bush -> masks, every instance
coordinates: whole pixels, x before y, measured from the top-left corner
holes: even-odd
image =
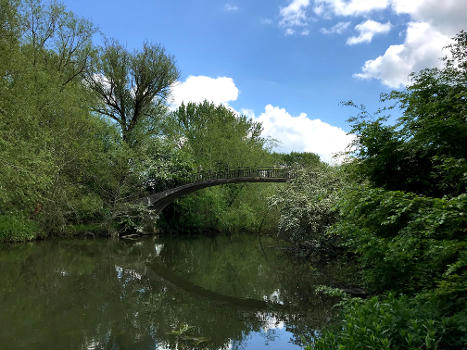
[[[364,280],[368,289],[372,292],[383,292],[387,290],[396,290],[407,293],[416,293],[420,291],[434,288],[451,266],[461,260],[461,254],[466,248],[465,235],[467,231],[466,217],[467,205],[467,198],[466,194],[450,199],[433,198],[397,191],[386,191],[382,189],[359,186],[348,192],[340,203],[341,220],[331,230],[341,236],[346,245],[359,256],[364,272]]]
[[[347,300],[344,304],[342,311],[342,321],[337,324],[333,330],[326,330],[310,345],[306,349],[322,350],[343,349],[347,350],[360,349],[390,350],[403,349],[431,349],[462,348],[466,343],[465,330],[465,321],[466,314],[465,309],[452,317],[443,317],[439,314],[437,306],[429,299],[419,298],[411,299],[406,296],[396,296],[390,294],[382,297],[374,297],[368,300],[354,299]]]
[[[345,174],[340,169],[323,164],[319,164],[312,168],[296,170],[293,180],[269,199],[272,206],[278,208],[280,212],[279,225],[279,233],[307,254],[314,254],[321,257],[335,255],[339,239],[339,235],[327,235],[326,231],[339,219],[339,213],[336,208],[341,192],[345,185]]]
[[[9,215],[0,215],[0,242],[11,242],[31,240],[37,237],[40,233],[40,229],[38,225],[34,222],[30,220],[19,214],[13,214]]]

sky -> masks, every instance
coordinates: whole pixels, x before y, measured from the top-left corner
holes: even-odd
[[[276,151],[283,152],[298,151],[315,152],[328,162],[334,153],[343,151],[354,135],[348,135],[349,125],[346,120],[356,112],[339,104],[350,99],[357,104],[364,104],[370,112],[379,108],[379,94],[404,87],[409,81],[409,74],[424,68],[442,66],[440,58],[448,52],[442,50],[454,35],[467,27],[467,3],[463,0],[201,0],[194,1],[177,0],[64,0],[65,6],[79,16],[91,20],[104,36],[116,39],[132,50],[140,49],[145,41],[161,44],[174,58],[181,75],[179,80],[173,87],[170,102],[174,108],[182,102],[200,102],[205,99],[228,106],[263,123],[263,135],[277,140]]]

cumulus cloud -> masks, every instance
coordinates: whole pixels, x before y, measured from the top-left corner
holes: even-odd
[[[467,28],[467,13],[464,2],[459,0],[443,0],[440,4],[439,0],[314,0],[313,10],[316,15],[329,19],[333,16],[363,16],[368,17],[370,13],[387,9],[398,15],[408,15],[410,18],[406,24],[406,30],[402,33],[405,35],[403,43],[389,46],[383,54],[373,59],[367,60],[362,67],[361,71],[353,76],[364,79],[379,79],[383,84],[393,88],[398,88],[408,83],[409,74],[426,67],[439,67],[442,63],[439,58],[444,56],[443,48],[449,44],[452,37],[461,30]],[[389,32],[391,23],[380,23],[369,19],[354,27],[360,35],[350,37],[347,41],[348,46],[364,42],[371,42],[374,35]],[[321,29],[322,33],[329,34],[334,32],[334,27],[330,29]]]
[[[418,71],[426,67],[438,67],[442,65],[440,58],[444,56],[443,48],[451,42],[451,38],[462,29],[467,29],[467,13],[464,1],[452,0],[444,0],[441,5],[438,0],[413,0],[409,1],[399,0],[391,0],[391,8],[398,14],[408,14],[412,18],[407,27],[404,43],[400,45],[391,45],[384,54],[372,60],[367,61],[362,68],[362,72],[356,76],[362,78],[373,78],[380,79],[384,84],[394,88],[402,86],[408,83],[408,74]]]
[[[321,33],[326,34],[341,34],[345,31],[346,31],[349,26],[352,23],[350,22],[338,22],[333,26],[329,28],[322,28],[320,29]]]
[[[174,109],[183,103],[193,102],[198,103],[207,100],[217,104],[222,104],[226,105],[231,101],[235,101],[238,97],[239,91],[232,78],[226,77],[221,77],[213,78],[206,76],[190,76],[183,82],[177,82],[173,85],[169,102]]]
[[[340,128],[331,125],[318,119],[309,119],[306,113],[302,113],[297,116],[293,116],[283,108],[278,107],[268,104],[265,108],[264,112],[257,116],[250,110],[242,110],[243,113],[262,123],[264,130],[262,135],[271,137],[279,141],[277,151],[284,152],[289,152],[293,151],[302,152],[312,152],[318,154],[324,161],[332,163],[336,161],[332,156],[336,153],[344,151],[354,138],[354,135],[349,135]]]
[[[279,25],[285,28],[286,35],[290,35],[296,32],[294,28],[307,26],[309,20],[307,14],[307,9],[310,5],[310,0],[292,0],[287,6],[280,8],[280,18]]]
[[[347,40],[347,45],[353,45],[365,42],[370,43],[376,34],[383,34],[389,32],[391,28],[390,22],[385,23],[381,23],[376,21],[370,20],[361,23],[355,26],[355,28],[359,33],[359,35],[350,37]]]
[[[352,0],[348,1],[342,0],[315,0],[314,9],[313,7],[314,12],[318,15],[324,15],[331,14],[341,16],[350,16],[361,15],[366,14],[372,11],[385,9],[388,6],[389,0]],[[408,1],[413,1],[411,0],[405,0]]]
[[[307,24],[307,20],[306,9],[310,4],[310,0],[292,0],[289,5],[280,9],[280,24],[284,26],[302,26]]]
[[[407,25],[404,42],[399,45],[392,45],[381,55],[365,62],[360,73],[353,76],[365,79],[379,79],[386,85],[392,88],[398,88],[408,83],[408,75],[426,67],[438,67],[442,65],[440,58],[447,54],[441,50],[450,43],[450,39],[461,30],[467,28],[467,12],[463,1],[453,0],[443,0],[442,5],[436,0],[391,0],[391,7],[396,14],[408,14],[411,19]]]
[[[408,26],[405,40],[403,44],[389,46],[385,53],[377,58],[366,61],[362,68],[362,72],[354,75],[355,77],[365,79],[375,78],[380,80],[386,85],[392,88],[398,88],[408,83],[408,77],[411,72],[420,70],[426,67],[432,67],[441,65],[439,59],[442,54],[441,49],[450,42],[450,37],[439,32],[427,23],[423,22],[410,22]]]
[[[467,11],[465,2],[460,0],[444,0],[441,2],[438,0],[391,0],[391,8],[398,14],[410,14],[412,21],[429,23],[433,27],[439,32],[451,36],[463,29],[465,29],[467,25]]]

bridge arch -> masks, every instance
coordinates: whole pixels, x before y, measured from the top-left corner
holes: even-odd
[[[160,192],[153,193],[146,197],[143,202],[157,212],[161,211],[172,202],[181,197],[204,188],[220,185],[234,183],[280,183],[287,182],[290,178],[289,170],[285,168],[240,168],[236,169],[219,172],[204,172],[193,175],[188,181],[190,182],[171,189]]]

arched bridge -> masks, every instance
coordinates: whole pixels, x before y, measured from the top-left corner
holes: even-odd
[[[200,172],[191,176],[187,179],[185,184],[160,192],[152,193],[143,200],[143,203],[149,206],[158,213],[175,200],[183,196],[204,188],[219,185],[233,183],[258,182],[262,182],[269,183],[274,182],[278,183],[290,180],[290,171],[286,168],[240,168],[214,172]]]

